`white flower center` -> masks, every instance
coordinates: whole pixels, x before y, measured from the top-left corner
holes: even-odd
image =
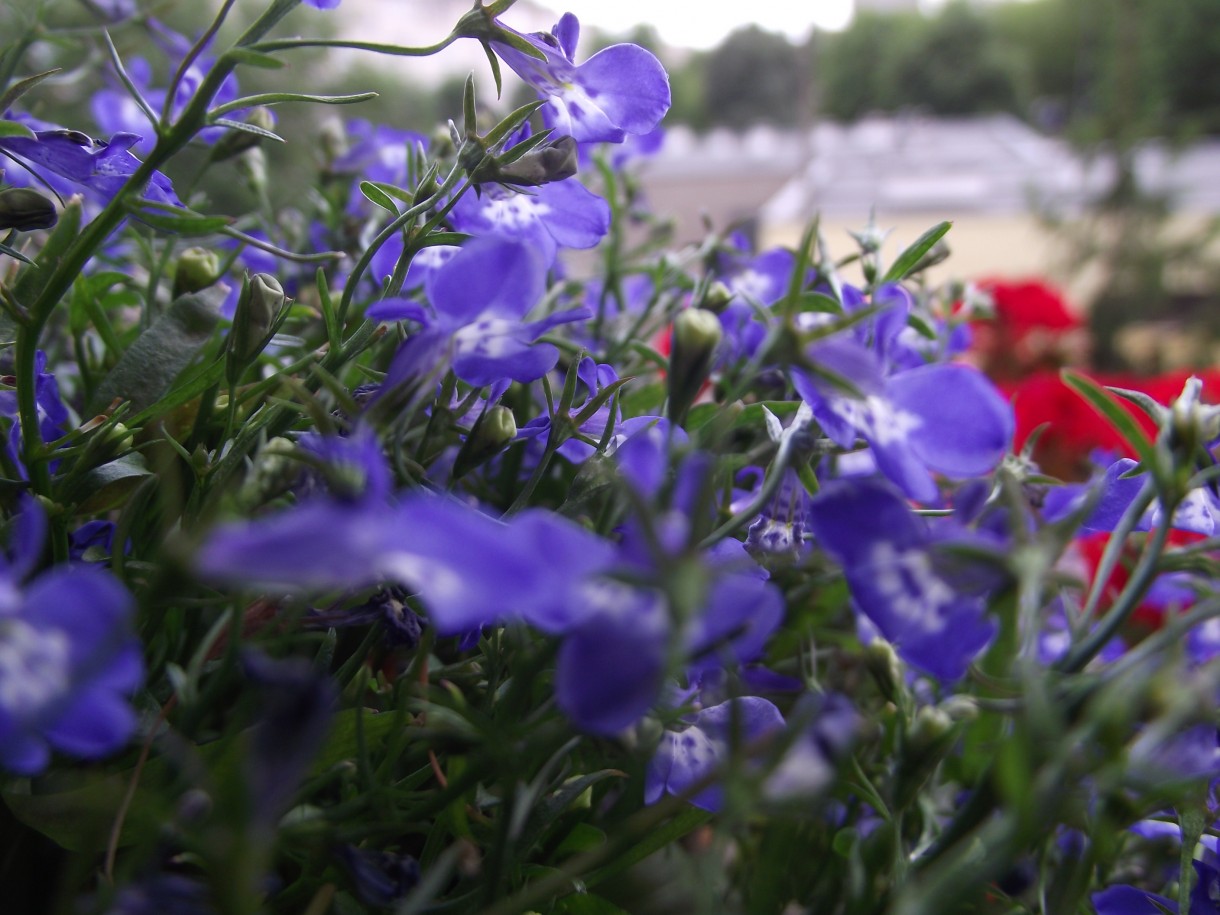
[[[913,413],[895,408],[891,403],[877,395],[869,395],[863,401],[848,397],[833,398],[830,405],[833,412],[841,418],[855,427],[864,437],[881,445],[886,445],[908,439],[911,432],[923,425],[922,419]]]
[[[550,212],[550,207],[535,196],[515,193],[509,196],[487,200],[483,210],[484,217],[499,228],[508,230],[519,229],[530,226],[544,215]]]
[[[457,352],[468,354],[476,354],[494,359],[503,357],[513,349],[515,341],[513,334],[521,328],[520,322],[497,318],[482,318],[458,330],[454,336]]]
[[[766,303],[771,293],[772,281],[770,277],[753,269],[747,268],[733,277],[728,284],[730,289],[733,293],[749,300]]]
[[[887,541],[874,545],[871,554],[871,564],[876,585],[894,613],[905,620],[917,624],[926,631],[939,632],[945,628],[946,622],[942,611],[954,600],[954,591],[934,572],[929,555],[924,551],[915,549],[900,551]]]
[[[18,718],[31,717],[68,691],[70,683],[70,642],[67,634],[61,630],[39,630],[18,619],[0,620],[0,706]]]

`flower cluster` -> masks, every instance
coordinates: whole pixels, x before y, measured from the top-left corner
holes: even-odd
[[[103,79],[83,65],[56,84],[57,117],[111,139],[37,120],[43,81],[21,41],[1,49],[3,118],[0,427],[0,827],[5,877],[29,892],[54,867],[61,907],[85,912],[638,911],[654,862],[666,871],[665,909],[739,912],[1146,912],[1214,909],[1220,622],[1218,408],[1205,379],[1177,377],[1175,390],[1109,392],[1083,374],[1053,379],[1123,449],[1058,480],[1027,443],[1028,387],[1015,404],[966,354],[1001,376],[996,339],[921,270],[945,225],[888,259],[876,228],[857,236],[860,252],[832,258],[825,240],[758,251],[733,227],[711,226],[699,244],[667,250],[663,216],[649,213],[631,169],[662,142],[671,89],[658,57],[635,44],[612,44],[578,63],[579,22],[567,13],[545,34],[515,30],[509,0],[476,3],[434,47],[407,48],[379,41],[271,37],[297,4],[276,0],[227,48],[232,3],[196,38],[182,37],[130,3],[86,4],[95,26],[30,31],[109,63]],[[497,81],[515,73],[539,99],[489,123],[472,78],[439,130],[354,118],[322,122],[307,162],[276,146],[270,106],[361,100],[275,90],[239,94],[288,50],[337,45],[409,58],[434,54],[465,38],[485,47]],[[1001,333],[1018,333],[1039,371],[1060,354],[1008,313],[1007,287],[992,282]],[[1023,289],[1040,329],[1074,325],[1042,289]],[[314,169],[309,188],[275,186]]]

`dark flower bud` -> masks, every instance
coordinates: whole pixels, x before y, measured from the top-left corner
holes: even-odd
[[[408,854],[357,848],[349,844],[340,847],[337,851],[338,857],[352,879],[358,898],[367,905],[379,907],[391,907],[419,883],[421,869],[416,859]]]
[[[268,274],[258,273],[245,281],[235,312],[229,342],[227,375],[230,383],[235,383],[242,370],[263,350],[271,338],[275,321],[287,299],[283,289],[278,280]]]
[[[0,229],[26,231],[49,228],[55,225],[58,217],[53,202],[41,193],[28,188],[8,188],[0,192]]]
[[[220,260],[216,253],[200,247],[192,247],[183,252],[177,263],[174,276],[173,295],[175,299],[182,295],[197,292],[210,286],[220,277]]]
[[[562,136],[557,139],[544,142],[531,149],[515,161],[505,162],[494,160],[477,169],[473,179],[476,183],[495,182],[524,186],[537,186],[567,179],[577,174],[578,168],[577,142],[570,136]]]
[[[669,396],[668,416],[674,422],[680,422],[709,376],[714,354],[723,334],[719,319],[714,313],[700,308],[691,308],[683,311],[674,319],[668,380]]]

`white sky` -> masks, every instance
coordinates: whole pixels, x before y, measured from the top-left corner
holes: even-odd
[[[715,46],[732,31],[751,22],[768,31],[784,33],[795,41],[803,41],[813,27],[823,30],[840,31],[849,25],[854,9],[854,0],[747,0],[743,3],[732,0],[537,0],[540,4],[556,10],[556,20],[562,12],[572,11],[580,21],[612,33],[625,32],[642,23],[652,24],[665,42],[677,46],[705,50]],[[919,0],[919,5],[926,10],[935,10],[948,0]],[[984,2],[1004,2],[1004,0],[984,0]]]
[[[733,30],[751,21],[769,31],[783,32],[795,40],[804,39],[814,25],[822,29],[842,29],[849,23],[854,0],[750,0],[746,4],[730,0],[587,0],[544,0],[545,4],[561,12],[571,11],[584,23],[612,32],[624,32],[642,23],[652,24],[664,40],[675,45],[702,49],[711,48]]]

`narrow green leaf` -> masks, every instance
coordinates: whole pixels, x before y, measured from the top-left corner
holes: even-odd
[[[214,234],[231,225],[234,220],[227,216],[210,216],[178,208],[170,210],[151,205],[149,201],[136,200],[128,202],[127,209],[136,218],[155,229],[185,237],[193,237]]]
[[[227,118],[219,117],[210,122],[215,126],[252,134],[281,143],[286,142],[283,138],[274,132],[250,123]]]
[[[484,140],[488,147],[494,147],[508,137],[513,131],[517,129],[535,112],[541,108],[545,101],[535,101],[526,104],[509,113],[505,118],[489,131]]]
[[[367,181],[360,181],[359,188],[363,196],[379,207],[383,208],[395,216],[399,215],[400,211],[392,199],[374,183]]]
[[[283,68],[285,63],[272,55],[256,51],[249,48],[235,47],[228,52],[229,57],[234,60],[240,65],[246,65],[270,70]]]
[[[30,139],[34,139],[35,135],[34,131],[24,124],[18,122],[7,120],[0,120],[0,137],[22,137]]]
[[[33,264],[33,261],[20,252],[5,244],[0,243],[0,253],[12,257],[25,264]]]
[[[260,106],[267,106],[289,102],[305,102],[332,105],[344,105],[361,103],[378,97],[378,93],[367,90],[367,92],[345,95],[318,95],[301,93],[281,92],[266,93],[245,97],[219,106],[209,112],[209,117],[215,118],[233,111]]]
[[[421,238],[412,239],[412,244],[417,248],[445,245],[460,245],[471,238],[470,234],[458,232],[432,232]]]
[[[1068,369],[1063,369],[1060,374],[1064,382],[1084,398],[1136,452],[1141,463],[1149,470],[1156,466],[1155,448],[1148,440],[1141,426],[1118,402],[1115,397],[1091,379]]]
[[[916,241],[900,254],[881,280],[882,283],[895,282],[905,278],[932,247],[948,232],[952,225],[950,221],[943,221],[922,234]]]
[[[5,111],[9,108],[22,96],[44,80],[56,73],[60,72],[61,68],[53,68],[21,80],[11,85],[0,97],[0,112]]]

